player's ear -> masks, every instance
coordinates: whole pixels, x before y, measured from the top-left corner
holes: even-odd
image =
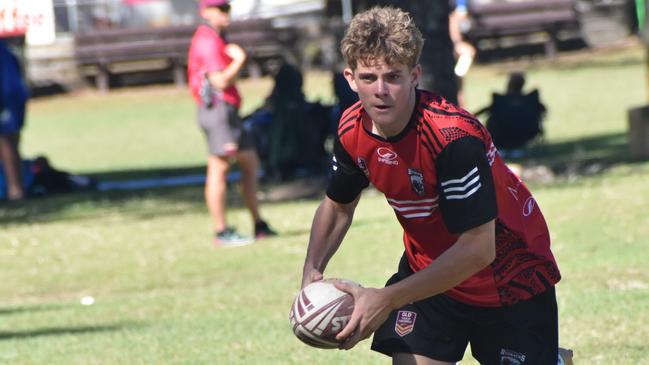
[[[350,87],[354,92],[358,92],[358,90],[354,77],[354,71],[350,68],[345,68],[343,72],[343,75],[347,81]]]
[[[209,8],[202,8],[204,9],[200,9],[199,12],[200,16],[204,19],[207,19],[209,16]]]
[[[416,64],[411,70],[411,79],[414,86],[418,86],[419,83],[421,78],[422,69],[420,64]]]

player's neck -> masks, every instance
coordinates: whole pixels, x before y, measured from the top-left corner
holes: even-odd
[[[224,27],[220,25],[210,21],[206,19],[204,19],[203,22],[204,25],[206,25],[213,30],[218,34],[221,35],[223,31]]]
[[[409,102],[409,106],[406,113],[397,117],[394,121],[388,124],[380,124],[372,120],[372,133],[386,139],[397,136],[408,126],[414,110],[416,104],[417,96],[416,92],[413,92],[413,97],[410,98]]]

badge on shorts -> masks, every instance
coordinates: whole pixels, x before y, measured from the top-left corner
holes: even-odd
[[[413,330],[417,314],[417,313],[410,311],[398,311],[395,326],[395,332],[401,337],[402,337],[412,332]]]
[[[510,350],[505,349],[501,349],[500,353],[501,357],[500,361],[500,365],[521,365],[525,362],[526,356],[524,354]]]

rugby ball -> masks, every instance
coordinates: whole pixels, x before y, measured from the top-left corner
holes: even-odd
[[[341,342],[337,341],[335,337],[347,324],[351,316],[354,306],[354,300],[351,295],[338,289],[334,285],[335,278],[310,283],[300,291],[293,302],[289,315],[290,325],[296,337],[308,345],[319,348],[329,349],[338,347]],[[354,285],[359,285],[348,280],[343,280]]]

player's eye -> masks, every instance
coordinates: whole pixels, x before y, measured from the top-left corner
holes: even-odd
[[[370,83],[376,80],[376,76],[372,75],[360,75],[360,80],[364,82]]]
[[[395,82],[400,80],[401,76],[400,74],[390,74],[386,76],[386,81],[391,82]]]

